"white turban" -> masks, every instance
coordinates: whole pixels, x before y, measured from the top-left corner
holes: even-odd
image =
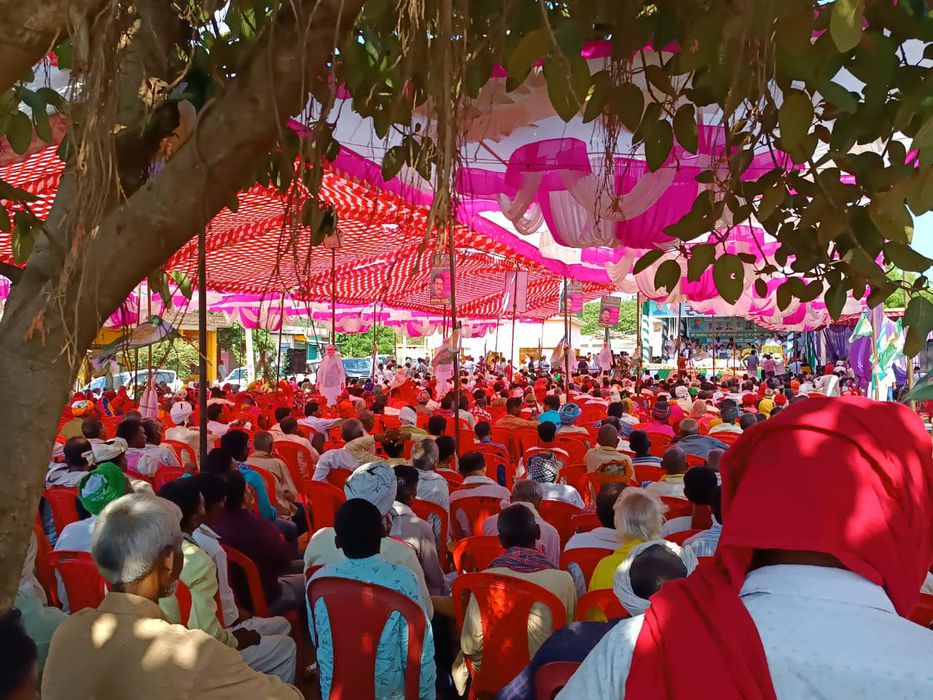
[[[180,425],[186,421],[193,413],[193,407],[188,401],[179,401],[172,406],[170,412],[171,419],[176,425]]]
[[[396,497],[397,489],[397,481],[394,471],[385,461],[378,460],[363,465],[354,470],[345,483],[345,494],[347,499],[360,498],[365,499],[377,507],[383,516],[387,515],[391,510]]]
[[[679,557],[683,561],[688,577],[697,566],[697,559],[690,550],[681,547],[667,540],[660,539],[658,540],[650,540],[634,547],[630,552],[628,556],[616,569],[613,580],[613,592],[624,608],[632,616],[643,614],[650,605],[650,601],[636,595],[632,588],[630,570],[635,558],[648,549],[656,545],[662,545],[669,551]]]
[[[682,385],[675,387],[674,392],[677,399],[686,399],[688,396],[688,387]]]
[[[417,421],[417,414],[415,410],[407,406],[400,409],[398,416],[401,423],[408,425],[416,425]]]
[[[108,441],[92,444],[92,449],[82,455],[90,464],[98,464],[116,459],[127,451],[128,446],[125,440],[119,437],[116,437]]]

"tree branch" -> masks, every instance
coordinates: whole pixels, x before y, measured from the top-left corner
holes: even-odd
[[[0,4],[0,92],[6,91],[48,52],[66,33],[66,21],[70,17],[85,15],[103,5],[103,0],[35,0],[31,2],[22,0],[3,0]]]

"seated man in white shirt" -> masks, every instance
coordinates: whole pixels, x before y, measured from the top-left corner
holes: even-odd
[[[361,464],[353,449],[348,450],[346,446],[325,451],[318,460],[315,467],[312,480],[317,481],[326,481],[331,470],[339,469],[353,470]],[[341,427],[341,436],[345,443],[349,443],[366,435],[362,423],[356,419],[348,419]]]
[[[165,439],[184,444],[188,446],[197,458],[200,449],[199,442],[199,434],[198,430],[189,428],[188,423],[193,412],[193,407],[188,401],[180,401],[173,404],[170,413],[171,419],[175,426],[165,431]],[[212,446],[212,440],[209,440],[209,447]]]
[[[320,415],[320,407],[318,403],[314,401],[306,403],[304,409],[305,417],[298,420],[298,423],[306,426],[317,433],[322,433],[326,434],[330,429],[342,423],[344,419],[338,418],[322,418]]]
[[[160,466],[157,455],[146,451],[146,434],[141,421],[133,419],[127,419],[118,424],[115,436],[124,440],[127,446],[126,453],[127,469],[150,478]]]
[[[224,405],[220,403],[215,403],[207,407],[207,426],[209,433],[213,434],[214,438],[219,438],[226,434],[230,428],[229,424],[221,422]]]
[[[510,499],[511,504],[519,503],[531,510],[540,529],[540,534],[535,543],[535,547],[542,552],[550,563],[555,567],[559,566],[560,552],[560,536],[556,528],[542,518],[538,510],[543,499],[543,494],[540,484],[530,479],[515,481]],[[498,535],[498,514],[487,517],[484,521],[482,526],[484,535]]]
[[[680,448],[674,445],[665,451],[660,466],[666,473],[661,479],[648,485],[645,489],[660,497],[672,497],[686,499],[684,492],[684,476],[688,469],[685,452]]]
[[[739,416],[738,408],[735,402],[730,399],[725,399],[720,405],[720,414],[723,422],[711,427],[708,434],[712,436],[722,432],[742,433],[742,428],[737,423]]]
[[[162,435],[164,428],[162,422],[154,418],[143,420],[142,424],[146,437],[146,446],[143,448],[145,452],[152,455],[160,466],[180,467],[181,464],[175,452],[171,447],[162,444]]]
[[[477,451],[469,451],[462,456],[459,461],[459,472],[464,478],[462,486],[450,494],[450,504],[454,503],[462,498],[483,496],[494,497],[504,500],[509,499],[511,495],[508,490],[486,475],[486,466],[483,454]]]
[[[933,678],[928,671],[933,653],[933,638],[925,628],[906,620],[918,601],[919,587],[933,556],[933,466],[929,436],[917,416],[904,405],[844,397],[798,402],[757,427],[727,451],[722,461],[724,526],[717,550],[717,566],[701,566],[685,580],[669,583],[653,596],[647,613],[621,621],[596,646],[557,697],[565,699],[608,697],[761,697],[782,698],[933,697]],[[774,476],[787,464],[808,475],[807,486]],[[689,669],[679,664],[689,654]]]
[[[423,569],[428,589],[432,595],[442,595],[445,591],[445,576],[440,564],[436,539],[431,526],[415,514],[411,507],[416,497],[419,479],[421,472],[415,468],[408,465],[398,465],[393,468],[397,479],[397,495],[390,514],[392,521],[390,535],[404,542],[413,548]]]

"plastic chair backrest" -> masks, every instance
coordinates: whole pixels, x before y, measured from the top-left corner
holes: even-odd
[[[163,440],[162,444],[170,446],[174,450],[182,465],[189,464],[197,464],[198,460],[197,455],[193,449],[188,445],[179,441],[167,440]]]
[[[311,522],[311,535],[324,527],[333,527],[336,511],[346,500],[344,492],[331,484],[323,482],[309,482],[304,484],[302,493],[309,498],[309,514]]]
[[[61,605],[57,595],[57,583],[49,559],[53,549],[44,531],[38,517],[33,526],[33,531],[37,541],[37,551],[35,559],[35,575],[45,591],[50,604],[57,607]]]
[[[702,530],[688,529],[666,535],[664,539],[681,546],[686,539],[703,531]]]
[[[184,468],[180,467],[160,466],[152,477],[154,491],[158,493],[161,488],[166,484],[182,477],[186,472]]]
[[[539,513],[544,520],[554,526],[560,535],[562,548],[574,532],[571,523],[574,516],[580,515],[583,511],[579,507],[563,501],[553,500],[543,500],[538,509]]]
[[[327,610],[333,651],[333,670],[330,693],[331,700],[345,700],[376,697],[375,686],[376,654],[383,631],[391,615],[397,611],[407,627],[407,657],[405,663],[405,698],[419,698],[422,649],[426,626],[426,617],[422,608],[408,597],[387,587],[343,578],[325,576],[309,581],[306,592],[312,619],[318,601],[322,600]],[[350,610],[354,611],[352,615],[344,614]]]
[[[42,496],[47,502],[51,509],[56,532],[60,534],[67,525],[80,519],[77,507],[77,487],[54,486],[44,490]]]
[[[659,466],[647,464],[636,464],[633,466],[634,472],[634,479],[637,483],[641,483],[645,481],[659,481],[665,474],[664,470]]]
[[[458,628],[462,629],[470,595],[475,598],[481,618],[483,645],[486,650],[487,661],[477,673],[466,659],[472,675],[471,697],[497,692],[514,678],[528,663],[536,649],[529,649],[528,622],[531,610],[536,604],[546,606],[550,611],[553,631],[565,626],[567,621],[566,609],[560,599],[552,592],[531,582],[511,576],[486,573],[472,573],[459,576],[453,584],[452,595],[457,617]],[[487,663],[493,649],[497,663]]]
[[[470,496],[450,501],[450,517],[453,538],[458,539],[472,535],[481,535],[483,521],[488,517],[499,513],[501,509],[501,501],[498,497],[480,496]],[[461,520],[460,513],[469,525],[469,531],[465,530]]]
[[[432,502],[425,500],[416,498],[411,505],[412,510],[418,517],[427,522],[433,516],[440,522],[440,530],[437,540],[437,550],[440,557],[442,565],[445,563],[447,549],[446,545],[448,540],[449,530],[449,514],[444,508]]]
[[[513,463],[517,463],[522,453],[518,432],[512,429],[493,426],[491,434],[491,439],[495,442],[504,445],[508,451]]]
[[[688,467],[698,466],[702,466],[706,464],[706,458],[696,455],[690,454],[686,454],[685,459]]]
[[[446,469],[442,469],[437,472],[447,480],[450,491],[460,487],[463,483],[464,477],[457,472]]]
[[[737,442],[742,434],[728,431],[721,431],[713,434],[712,437],[730,446]]]
[[[274,443],[274,453],[285,462],[296,485],[300,481],[310,481],[313,475],[312,458],[310,451],[303,445],[285,440],[279,440]]]
[[[247,461],[247,465],[254,471],[262,477],[270,503],[274,506],[277,502],[277,481],[274,475],[261,467],[251,464]]]
[[[522,454],[532,447],[538,447],[540,440],[536,429],[528,428],[520,428],[518,431],[518,440],[521,449],[520,453]]]
[[[597,514],[593,512],[585,512],[575,516],[571,520],[571,524],[574,533],[587,532],[602,526]]]
[[[588,587],[591,577],[596,567],[601,560],[612,553],[613,550],[597,547],[581,547],[564,551],[561,555],[560,560],[560,567],[562,570],[569,571],[569,565],[573,563],[577,564],[581,570]]]
[[[929,594],[921,594],[920,599],[917,605],[909,616],[909,620],[928,628],[933,628],[933,595]]]
[[[452,553],[454,565],[454,570],[461,574],[481,571],[488,568],[490,562],[505,551],[498,537],[494,535],[475,535],[459,540]]]
[[[552,700],[560,690],[564,687],[581,664],[580,662],[564,661],[553,661],[544,664],[537,669],[534,675],[534,692],[535,700]]]
[[[192,600],[189,588],[179,579],[177,582],[176,590],[174,595],[179,611],[179,619],[181,624],[187,628],[192,606]]]
[[[66,592],[70,609],[72,613],[76,612],[84,608],[96,608],[103,599],[107,591],[105,579],[101,576],[89,552],[59,550],[51,552],[48,557],[49,565],[60,576]]]
[[[710,528],[712,525],[712,513],[710,507],[705,505],[694,504],[691,524],[691,528],[694,529],[704,530]]]
[[[630,480],[622,473],[606,472],[597,471],[586,474],[587,487],[585,490],[589,497],[588,503],[595,503],[597,496],[603,485],[607,483],[621,483],[627,485],[631,484]]]
[[[330,470],[327,475],[327,483],[341,490],[344,488],[345,484],[352,472],[350,469],[338,468]]]
[[[693,504],[685,499],[667,496],[665,496],[660,499],[668,508],[665,517],[668,520],[681,517],[687,517],[692,518],[693,510]]]
[[[585,459],[585,455],[587,450],[585,440],[588,436],[581,433],[573,433],[569,434],[558,434],[554,442],[555,447],[565,450],[569,456],[568,464],[584,463]]]
[[[588,502],[585,493],[587,490],[587,469],[584,463],[578,464],[570,464],[562,468],[558,475],[558,483],[564,483],[575,488],[584,500]]]
[[[248,595],[252,613],[257,617],[269,617],[268,605],[257,566],[251,559],[240,551],[226,545],[221,544],[227,555],[228,568],[231,581],[241,580],[247,588],[244,592]],[[234,578],[234,568],[239,571],[240,577]]]
[[[647,435],[651,444],[649,451],[652,456],[663,457],[664,453],[670,445],[672,438],[669,436],[662,433],[648,432]]]
[[[622,617],[629,617],[629,613],[624,608],[611,589],[604,589],[587,592],[577,601],[576,613],[578,621],[591,621],[598,618],[594,617],[594,612],[602,612],[606,619],[610,619]]]
[[[498,481],[498,468],[501,464],[504,468],[505,484],[502,484],[511,491],[514,483],[514,476],[515,468],[510,455],[507,450],[489,443],[477,443],[472,446],[472,450],[477,451],[483,454],[487,470],[487,474]]]

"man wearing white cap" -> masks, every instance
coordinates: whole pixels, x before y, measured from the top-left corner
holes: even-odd
[[[408,435],[413,440],[419,440],[428,437],[428,432],[417,426],[417,412],[408,405],[400,409],[398,416],[401,425],[400,432],[404,435]]]
[[[165,439],[184,444],[190,447],[196,456],[199,454],[199,434],[197,430],[193,430],[188,427],[188,422],[193,412],[193,408],[190,402],[184,401],[178,401],[170,408],[170,416],[175,426],[165,431]]]
[[[113,462],[125,475],[128,468],[126,453],[128,448],[127,441],[119,436],[107,441],[93,444],[90,451],[84,453],[83,456],[90,465],[101,465],[107,462]],[[133,478],[128,476],[127,479],[134,493],[148,495],[155,495],[150,483],[142,480]]]
[[[317,374],[317,382],[319,391],[325,398],[329,406],[335,406],[339,395],[344,391],[346,383],[346,375],[341,356],[337,353],[334,345],[327,345],[326,354],[319,366]]]
[[[411,569],[414,574],[426,604],[429,618],[434,614],[423,570],[413,548],[388,536],[392,526],[391,513],[397,493],[397,479],[394,471],[385,461],[377,460],[359,467],[348,478],[344,487],[346,499],[362,498],[376,506],[383,518],[386,536],[382,539],[380,553],[384,561]],[[343,552],[337,547],[334,528],[328,527],[317,531],[309,542],[304,554],[305,572],[311,567],[341,562],[346,558]]]

